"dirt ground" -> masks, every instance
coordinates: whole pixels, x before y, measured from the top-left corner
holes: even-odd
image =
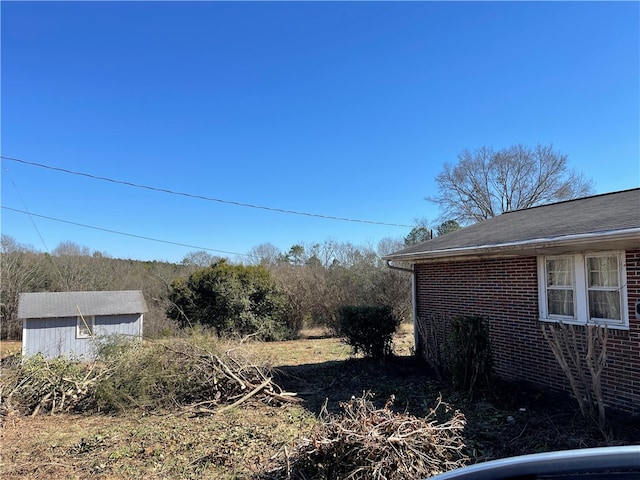
[[[462,411],[466,417],[465,440],[471,463],[515,455],[571,448],[640,443],[640,419],[609,415],[610,424],[603,433],[594,424],[579,417],[576,406],[570,399],[512,385],[497,385],[491,392],[482,392],[471,402],[425,375],[425,365],[409,355],[413,336],[410,326],[404,326],[396,341],[397,357],[383,362],[351,357],[347,346],[336,339],[326,337],[322,331],[308,332],[302,340],[250,345],[245,347],[269,361],[282,388],[297,395],[305,401],[300,405],[251,402],[222,414],[201,416],[187,415],[178,410],[154,414],[134,412],[117,416],[69,414],[31,417],[8,416],[2,419],[0,473],[2,479],[96,478],[103,479],[139,478],[150,479],[213,479],[254,478],[279,464],[296,440],[310,431],[324,401],[330,410],[339,411],[339,403],[369,391],[375,395],[373,400],[381,405],[393,394],[396,409],[418,416],[427,414],[441,396],[454,409]]]

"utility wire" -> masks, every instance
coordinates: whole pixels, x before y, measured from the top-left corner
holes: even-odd
[[[26,214],[28,215],[33,226],[44,247],[46,252],[49,253],[49,250],[47,245],[30,213],[28,208],[22,196],[19,191],[15,182],[13,178],[10,174],[8,169],[5,169],[5,175],[8,175],[11,182],[22,204]]]
[[[31,222],[47,253],[50,253],[49,249],[40,231],[21,194],[13,178],[10,174],[8,168],[5,168],[5,174],[8,175],[15,190]],[[61,281],[62,285],[66,286],[67,291],[70,291],[69,286],[56,262],[54,262],[52,257],[48,256],[49,261],[58,275]]]
[[[11,161],[65,173],[128,186],[143,189],[191,198],[251,208],[290,214],[341,221],[406,228],[412,228],[411,225],[381,222],[318,214],[270,207],[251,204],[209,197],[201,195],[175,191],[167,189],[145,185],[135,183],[71,170],[67,169],[5,156],[0,156],[4,160]]]
[[[2,205],[1,208],[7,210],[28,215],[68,224],[96,230],[145,240],[191,248],[199,250],[221,253],[246,257],[252,257],[251,255],[215,249],[176,242],[149,237],[113,230],[89,225],[70,221],[25,211],[9,207]]]

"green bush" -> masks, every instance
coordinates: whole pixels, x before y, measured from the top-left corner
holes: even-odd
[[[391,307],[387,306],[345,306],[339,309],[335,330],[337,334],[342,337],[346,343],[350,345],[354,354],[361,352],[366,356],[378,359],[393,354],[393,335],[397,330],[401,321],[393,315]]]
[[[178,321],[182,327],[192,327],[198,325],[212,327],[218,336],[240,336],[253,335],[262,340],[283,340],[295,338],[297,326],[289,324],[285,306],[286,299],[283,293],[271,277],[269,271],[261,266],[232,265],[223,260],[214,265],[197,270],[186,278],[180,278],[172,283],[170,295],[171,306],[167,312],[168,317]]]
[[[453,386],[458,389],[467,392],[471,395],[476,387],[487,387],[490,382],[492,366],[492,358],[490,336],[488,319],[481,316],[465,316],[454,318],[451,323],[452,329],[448,346]]]

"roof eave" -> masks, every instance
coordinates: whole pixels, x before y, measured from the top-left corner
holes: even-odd
[[[633,246],[640,248],[640,227],[629,229],[569,235],[558,237],[532,239],[514,242],[507,242],[499,244],[483,245],[400,254],[392,254],[382,258],[386,260],[412,262],[435,259],[452,259],[456,257],[518,256],[528,254],[543,254],[568,247],[585,247],[596,244],[621,244]]]

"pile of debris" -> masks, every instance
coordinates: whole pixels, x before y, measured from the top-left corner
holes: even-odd
[[[268,474],[265,478],[280,479],[326,479],[335,478],[387,480],[397,480],[411,478],[423,478],[464,466],[468,459],[464,454],[464,444],[462,434],[465,424],[464,415],[458,411],[450,412],[449,407],[440,400],[426,417],[420,418],[404,413],[396,413],[392,411],[393,397],[380,410],[373,405],[370,394],[365,393],[362,398],[353,398],[348,402],[339,404],[343,411],[339,414],[327,414],[326,404],[314,429],[308,438],[303,438],[294,448],[293,453],[284,448],[282,465]],[[452,414],[447,420],[439,421],[443,414]]]
[[[121,411],[133,409],[153,410],[176,409],[188,414],[213,414],[234,407],[252,398],[259,398],[266,402],[300,402],[295,395],[284,391],[273,381],[270,370],[266,365],[251,361],[236,347],[223,351],[215,340],[210,337],[174,339],[157,342],[131,342],[103,347],[96,362],[84,363],[65,358],[46,359],[39,355],[23,359],[18,357],[4,362],[0,379],[0,415],[4,416],[11,413],[36,415],[41,412],[52,414],[73,411]]]

